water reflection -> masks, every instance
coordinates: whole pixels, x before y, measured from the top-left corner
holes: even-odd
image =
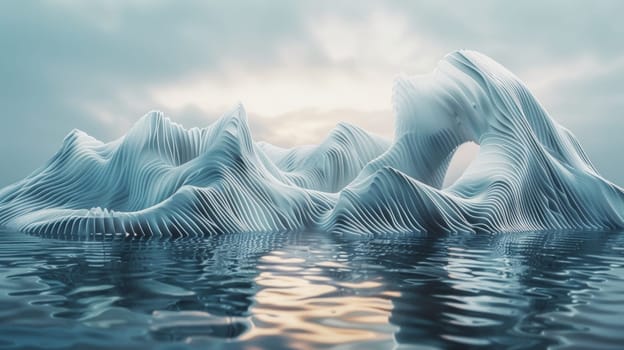
[[[363,348],[419,347],[424,348],[523,348],[542,347],[618,348],[624,341],[622,314],[624,307],[624,238],[619,234],[569,233],[496,235],[408,235],[397,237],[355,238],[312,233],[265,235],[228,235],[206,239],[150,240],[109,238],[81,241],[48,239],[15,233],[0,233],[0,347],[5,348],[120,348],[185,346],[232,348],[315,348],[322,347]]]
[[[288,333],[288,348],[314,348],[322,345],[345,344],[364,341],[388,348],[394,345],[392,334],[396,327],[388,323],[392,305],[390,301],[391,292],[380,275],[369,276],[368,270],[350,266],[350,253],[339,250],[340,246],[324,237],[326,241],[314,239],[307,245],[290,245],[271,252],[260,259],[257,266],[259,273],[254,282],[260,287],[255,296],[255,303],[250,310],[256,327],[242,339],[251,339],[259,337],[281,337]]]

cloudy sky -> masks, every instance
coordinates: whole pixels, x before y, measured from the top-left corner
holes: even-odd
[[[391,138],[394,127],[390,101],[392,82],[396,75],[428,73],[445,53],[461,48],[475,49],[493,57],[525,81],[554,118],[576,134],[603,175],[620,185],[624,185],[624,166],[621,161],[624,148],[624,27],[622,1],[313,1],[60,1],[2,1],[0,5],[0,100],[2,124],[0,128],[0,187],[20,179],[42,164],[56,151],[65,135],[75,127],[105,141],[121,137],[134,122],[149,110],[159,109],[187,127],[206,126],[239,101],[246,105],[254,138],[285,146],[319,142],[338,121],[346,121]]]

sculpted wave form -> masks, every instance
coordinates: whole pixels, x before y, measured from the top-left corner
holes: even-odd
[[[240,105],[207,128],[184,129],[155,111],[143,117],[124,138],[106,144],[76,130],[66,137],[61,148],[48,163],[27,178],[0,191],[0,227],[34,233],[80,235],[93,233],[178,236],[244,232],[318,230],[345,233],[448,232],[499,232],[539,230],[619,230],[624,228],[624,190],[599,176],[574,136],[552,119],[518,78],[488,57],[472,51],[458,51],[445,56],[433,73],[423,76],[399,78],[394,86],[395,138],[392,143],[352,125],[340,123],[320,145],[284,149],[252,139],[244,108]],[[460,178],[448,188],[441,189],[449,163],[457,147],[469,140],[480,145],[479,154]]]

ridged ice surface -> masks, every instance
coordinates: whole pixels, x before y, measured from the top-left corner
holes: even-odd
[[[134,235],[207,235],[220,233],[301,231],[305,229],[347,233],[446,232],[496,232],[550,230],[616,230],[624,228],[624,191],[599,175],[571,132],[556,123],[517,77],[486,56],[469,50],[448,54],[430,75],[398,78],[393,89],[397,129],[392,143],[354,126],[340,123],[320,145],[285,149],[252,139],[244,107],[238,106],[207,128],[185,129],[157,112],[148,113],[122,139],[105,144],[78,130],[68,134],[56,155],[44,166],[25,179],[0,191],[0,226],[25,232],[70,235],[97,233],[122,233]],[[451,187],[440,189],[449,164],[457,147],[469,140],[480,145],[478,157]]]

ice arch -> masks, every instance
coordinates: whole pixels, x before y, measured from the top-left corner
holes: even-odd
[[[441,188],[447,188],[456,182],[468,168],[471,163],[477,158],[480,146],[473,142],[466,142],[458,147],[452,157]]]

